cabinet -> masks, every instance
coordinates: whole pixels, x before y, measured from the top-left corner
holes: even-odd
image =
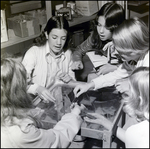
[[[14,54],[17,53],[23,53],[32,45],[33,39],[40,35],[41,34],[34,35],[27,37],[23,38],[16,36],[12,36],[11,31],[12,30],[8,29],[8,36],[9,40],[6,42],[1,43],[1,54],[5,53],[5,52]],[[51,1],[45,1],[46,12],[47,16],[47,20],[52,16],[51,7]],[[13,7],[16,7],[17,10],[15,10],[16,12],[21,10],[17,9],[18,8],[17,5],[15,6]],[[10,3],[17,2],[15,1],[10,1]],[[38,8],[39,3],[35,4],[37,5]],[[45,25],[44,23],[42,27],[46,26]],[[28,8],[25,8],[27,7],[23,8],[24,10]],[[15,4],[20,4],[18,3],[17,3]],[[13,11],[14,13],[14,10]]]
[[[147,25],[149,28],[149,1],[129,1],[127,2],[128,12],[129,10],[128,18],[131,18],[135,16],[138,17],[144,21]]]
[[[40,34],[35,35],[23,38],[16,36],[15,37],[10,35],[10,30],[8,30],[8,34],[9,40],[7,42],[1,43],[1,53],[7,52],[10,53],[19,53],[17,52],[23,53],[32,45],[33,39],[40,35]],[[78,25],[80,24],[87,23],[94,19],[96,15],[95,13],[94,15],[90,16],[82,16],[74,18],[70,21],[69,20],[69,25],[72,29],[72,33],[73,31],[73,27]],[[49,19],[52,15],[52,1],[45,1],[46,12],[47,16],[47,20],[49,20]],[[43,28],[45,27],[45,23],[42,27]]]
[[[31,43],[32,42],[31,39],[32,41],[35,37],[39,36],[39,34],[23,38],[16,36],[11,36],[11,30],[8,29],[8,34],[9,40],[7,42],[1,43],[1,49],[5,49],[4,50],[7,48],[14,47],[16,44],[16,49],[18,46],[19,45],[24,43],[22,42],[28,43],[26,42]],[[51,1],[45,1],[46,12],[47,16],[47,20],[52,16],[51,9]],[[11,2],[12,4],[12,1]],[[43,26],[44,28],[44,25]]]

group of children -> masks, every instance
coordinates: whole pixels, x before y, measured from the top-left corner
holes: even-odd
[[[104,4],[98,13],[96,19],[95,29],[88,39],[82,43],[74,54],[67,46],[69,35],[69,25],[65,18],[61,16],[54,16],[50,18],[43,32],[35,41],[35,45],[30,48],[26,53],[21,62],[14,61],[12,58],[1,58],[1,147],[14,148],[34,147],[43,148],[66,148],[73,140],[79,130],[83,120],[80,116],[81,111],[85,109],[84,105],[75,103],[71,107],[71,112],[63,115],[60,121],[51,129],[46,130],[38,127],[32,116],[29,112],[33,107],[32,99],[30,95],[38,96],[45,102],[56,102],[56,100],[62,100],[62,90],[61,86],[55,86],[56,79],[60,81],[60,84],[74,84],[74,94],[77,97],[90,89],[96,90],[105,87],[115,85],[117,90],[125,95],[122,100],[124,103],[124,110],[129,116],[137,119],[137,124],[128,127],[127,130],[117,127],[116,132],[116,136],[125,143],[126,147],[149,147],[149,63],[149,31],[144,22],[137,18],[133,18],[125,20],[123,8],[120,5],[113,2]],[[79,69],[83,69],[82,56],[88,51],[94,49],[99,50],[106,57],[109,50],[111,56],[118,60],[117,65],[112,65],[111,62],[99,68],[99,75],[95,78],[88,82],[77,85],[74,70]],[[84,120],[92,123],[96,123],[104,125],[107,129],[112,123],[99,114],[93,114],[97,118],[93,121],[85,116]],[[74,60],[78,53],[80,53],[80,59]],[[121,59],[122,63],[119,63]]]

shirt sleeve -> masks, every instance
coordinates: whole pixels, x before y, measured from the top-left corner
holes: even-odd
[[[60,120],[54,128],[54,131],[58,133],[59,137],[56,137],[55,143],[54,143],[52,147],[54,148],[59,147],[64,148],[68,146],[69,144],[70,143],[71,143],[75,136],[78,132],[81,126],[82,121],[81,117],[76,115],[72,113],[67,113],[69,114],[64,115],[61,120],[61,122]],[[61,146],[56,145],[58,144],[58,142],[57,144],[58,140],[61,144]]]
[[[39,86],[39,85],[35,83],[30,85],[29,85],[27,89],[27,92],[31,94],[36,95],[36,93],[37,95],[36,90]]]
[[[92,46],[91,37],[93,35],[90,35],[85,41],[78,46],[77,47],[73,53],[73,61],[82,61],[82,58],[86,53],[87,52],[92,50]]]
[[[95,86],[94,90],[95,90],[105,87],[113,86],[118,79],[121,79],[126,77],[129,76],[130,71],[133,69],[131,65],[131,69],[130,66],[128,63],[124,62],[124,63],[120,65],[117,69],[117,70],[114,71],[104,75],[100,75],[100,76],[92,80],[94,82]]]
[[[139,61],[138,62],[136,67],[145,66],[145,67],[149,67],[149,50],[147,53],[142,56],[141,57]]]
[[[23,134],[24,138],[22,138],[23,142],[20,144],[23,144],[23,147],[28,148],[28,147],[30,148],[34,147],[35,148],[67,148],[68,146],[74,138],[75,136],[78,132],[81,126],[82,121],[81,117],[76,115],[72,113],[67,113],[69,114],[64,115],[61,120],[57,123],[53,129],[47,129],[49,130],[41,129],[37,128],[33,126],[30,128],[30,132],[27,134]],[[20,142],[19,140],[18,142]]]
[[[31,47],[25,54],[23,58],[22,63],[26,69],[27,71],[27,73],[31,74],[33,69],[34,69],[34,68],[36,64],[36,54],[35,50],[36,52],[36,47],[34,46],[35,47]]]
[[[36,55],[37,47],[34,46],[32,47],[28,50],[23,58],[22,63],[24,66],[28,74],[31,75],[31,74],[35,67],[36,63]],[[28,86],[28,91],[27,89],[28,93],[31,93],[35,95],[37,93],[35,91],[38,86],[37,84],[30,84],[32,85]]]
[[[72,67],[71,67],[73,63],[72,57],[73,55],[72,51],[69,49],[66,51],[67,62],[66,60],[67,64],[66,63],[67,68],[67,71],[70,76],[70,78],[71,76],[74,81],[76,80],[75,76],[75,72],[73,70],[72,72]]]
[[[143,121],[141,122],[140,122],[136,124],[131,126],[126,130],[125,135],[125,142],[126,148],[149,148],[149,122],[147,121]]]
[[[73,53],[71,53],[71,57],[69,65],[69,74],[72,78],[75,82],[76,81],[75,74],[75,73],[76,72],[72,71],[72,67],[73,61],[72,59]]]

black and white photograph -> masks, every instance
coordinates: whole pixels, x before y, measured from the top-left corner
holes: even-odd
[[[72,1],[40,0],[36,1],[16,0],[2,0],[1,3],[1,148],[121,148],[149,148],[149,1],[115,1],[103,1],[99,0],[95,1],[82,1],[76,0]]]

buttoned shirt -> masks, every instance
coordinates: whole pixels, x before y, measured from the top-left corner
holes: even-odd
[[[72,53],[69,49],[61,54],[58,58],[50,55],[50,50],[48,42],[45,45],[40,47],[36,46],[31,47],[26,53],[23,59],[22,63],[25,67],[27,71],[28,74],[32,74],[32,85],[28,88],[28,92],[34,94],[34,95],[36,94],[36,90],[38,86],[42,86],[45,87],[53,83],[54,78],[62,72],[68,73],[72,78],[74,81],[75,79],[75,75],[73,71],[71,70],[72,60]]]

